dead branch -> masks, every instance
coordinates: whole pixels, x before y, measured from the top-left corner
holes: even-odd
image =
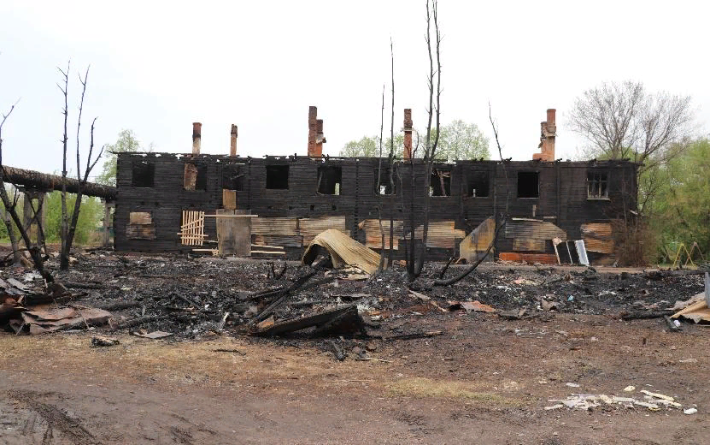
[[[2,130],[5,123],[17,104],[17,101],[7,113],[2,115],[2,121],[0,121],[0,197],[7,213],[8,211],[10,216],[17,227],[24,242],[26,247],[29,252],[36,269],[45,280],[47,284],[54,282],[52,275],[44,268],[44,263],[40,250],[32,245],[30,238],[21,221],[17,213],[16,208],[18,196],[16,195],[11,202],[7,192],[4,181],[4,168],[2,164]]]
[[[441,61],[440,56],[440,49],[441,37],[438,19],[438,0],[431,0],[431,7],[427,1],[427,31],[426,40],[429,57],[429,75],[428,79],[429,89],[429,103],[426,144],[424,157],[425,163],[425,186],[422,242],[418,249],[412,248],[419,251],[413,272],[408,278],[412,281],[421,274],[426,260],[426,246],[428,238],[430,199],[431,178],[439,140],[440,130]],[[432,17],[434,24],[435,47],[432,49],[431,25]],[[434,140],[432,144],[432,121],[436,115]],[[436,59],[436,70],[434,66],[434,54]],[[415,226],[409,229],[415,231]],[[412,241],[415,237],[413,232]],[[436,77],[436,88],[434,85]],[[433,102],[436,96],[436,103]]]
[[[384,120],[385,98],[385,85],[383,84],[382,96],[381,119],[381,125],[379,145],[379,153],[376,192],[379,196],[380,192],[382,167],[382,145]],[[378,206],[378,218],[381,237],[381,251],[380,260],[377,271],[378,273],[382,271],[384,266],[385,234],[382,222],[382,207],[380,203]]]
[[[500,234],[507,223],[509,212],[509,208],[510,194],[506,162],[502,156],[502,149],[499,140],[498,130],[492,115],[492,110],[489,103],[489,119],[493,129],[494,135],[500,158],[504,170],[506,189],[506,201],[505,212],[499,219],[496,215],[497,223],[493,239],[486,250],[483,256],[470,266],[458,275],[446,280],[444,279],[435,280],[433,285],[440,286],[446,286],[454,284],[467,276],[475,270],[488,256],[497,243]]]

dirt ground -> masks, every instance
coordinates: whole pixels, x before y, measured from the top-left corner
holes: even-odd
[[[327,340],[306,338],[265,339],[239,334],[239,325],[220,335],[207,329],[190,339],[180,334],[166,340],[151,340],[129,335],[128,331],[59,333],[34,336],[0,332],[0,444],[243,444],[270,443],[308,444],[413,443],[438,444],[707,444],[710,431],[708,376],[710,357],[710,328],[684,323],[682,332],[669,332],[664,319],[620,321],[620,311],[647,306],[683,298],[698,292],[699,280],[692,276],[655,281],[644,278],[595,277],[583,284],[586,271],[570,279],[568,270],[505,267],[484,269],[459,289],[428,289],[437,305],[446,308],[447,296],[459,300],[474,289],[498,289],[498,293],[481,290],[476,296],[483,303],[508,310],[525,306],[533,315],[512,321],[491,313],[440,310],[410,299],[408,304],[386,304],[372,313],[384,314],[380,337],[337,340],[350,356],[337,362]],[[642,398],[641,389],[672,396],[682,407],[652,411],[642,406],[605,405],[586,410],[566,408],[544,409],[576,393]],[[535,308],[540,296],[552,293],[569,303],[556,312]],[[81,274],[87,283],[100,282],[100,267],[85,266],[62,278],[71,281]],[[387,341],[388,333],[440,331],[444,334],[429,338]],[[98,332],[115,336],[121,344],[110,347],[91,347],[91,337]],[[133,298],[159,290],[133,284],[130,292],[119,276],[117,287]],[[96,289],[85,301],[98,302],[118,291]],[[208,294],[218,280],[205,273],[203,282],[194,284]],[[576,287],[590,291],[568,300],[569,290]],[[371,293],[386,297],[387,285],[375,286]],[[353,347],[367,352],[367,360],[358,360]],[[695,407],[698,413],[687,415],[682,410]],[[219,267],[248,267],[216,262]],[[257,285],[244,282],[241,289]],[[500,292],[521,296],[517,300]],[[204,324],[198,320],[189,330]]]

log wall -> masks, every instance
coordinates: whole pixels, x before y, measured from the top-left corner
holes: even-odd
[[[142,154],[120,153],[118,160],[115,246],[117,250],[150,252],[191,250],[192,246],[182,246],[179,235],[182,210],[201,210],[211,214],[223,207],[223,188],[236,188],[236,208],[260,216],[252,231],[254,242],[282,245],[292,258],[298,257],[310,234],[308,227],[320,224],[340,228],[343,217],[350,236],[362,242],[374,237],[357,226],[363,221],[391,217],[401,225],[400,232],[407,233],[411,230],[410,207],[414,208],[414,227],[423,224],[425,183],[425,165],[417,159],[413,164],[395,162],[396,192],[392,195],[376,194],[379,158],[347,158],[269,157],[256,159],[213,155]],[[450,174],[449,196],[437,196],[430,199],[430,221],[442,221],[429,236],[442,238],[427,243],[433,258],[449,258],[455,249],[439,247],[452,245],[441,228],[452,227],[450,236],[460,240],[462,233],[469,233],[488,217],[505,211],[507,197],[510,217],[536,219],[552,223],[567,233],[567,239],[581,239],[581,224],[608,221],[621,216],[623,211],[635,208],[637,164],[621,161],[560,162],[523,161],[502,163],[497,161],[460,161],[453,164],[443,164],[435,167]],[[127,232],[131,212],[150,212],[155,229],[155,239],[134,239]],[[342,179],[337,195],[319,194],[319,166],[340,167]],[[607,172],[609,180],[609,199],[587,199],[587,174],[592,171]],[[518,172],[537,172],[539,176],[539,196],[535,198],[518,198]],[[135,187],[133,179],[133,163],[154,164],[155,176],[153,187]],[[205,185],[204,190],[185,190],[185,163],[198,165]],[[280,171],[288,167],[287,188],[267,189],[267,170],[268,166],[281,166]],[[469,196],[470,182],[488,173],[489,187],[487,196]],[[516,245],[537,245],[501,236],[496,251],[513,251]],[[215,218],[205,218],[207,239],[216,240]],[[547,241],[544,252],[553,252],[551,243]],[[410,186],[412,168],[414,172],[414,189]],[[396,255],[402,257],[403,246]],[[382,168],[388,167],[384,158]]]

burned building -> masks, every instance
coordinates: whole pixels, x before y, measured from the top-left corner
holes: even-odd
[[[626,161],[603,161],[565,162],[555,158],[555,110],[548,110],[546,121],[542,123],[540,150],[531,161],[466,160],[434,164],[429,190],[425,189],[426,164],[420,159],[411,159],[411,111],[405,110],[405,146],[403,155],[390,164],[386,158],[345,158],[322,156],[323,121],[317,119],[315,106],[310,108],[307,156],[268,156],[257,158],[237,156],[237,129],[233,125],[230,155],[200,154],[201,124],[194,124],[192,154],[156,153],[119,153],[117,180],[118,195],[115,214],[115,249],[146,252],[214,250],[222,215],[248,218],[249,249],[255,254],[279,253],[285,258],[297,258],[317,234],[332,227],[377,250],[382,248],[380,219],[387,234],[393,220],[395,256],[402,258],[405,235],[412,231],[421,240],[425,195],[430,196],[427,248],[431,258],[446,259],[453,255],[472,256],[483,251],[492,238],[493,216],[507,212],[509,219],[493,250],[500,259],[557,262],[559,257],[575,257],[573,240],[584,240],[591,262],[614,262],[614,223],[636,208],[636,164]],[[389,236],[384,245],[389,249]]]

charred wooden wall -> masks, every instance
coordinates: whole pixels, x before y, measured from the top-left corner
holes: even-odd
[[[345,217],[345,228],[354,238],[364,242],[366,234],[357,225],[364,220],[381,218],[402,221],[405,233],[411,229],[410,208],[414,209],[414,227],[423,224],[425,184],[425,165],[419,161],[412,164],[397,162],[393,167],[395,174],[395,194],[381,195],[376,192],[380,160],[376,158],[346,158],[316,159],[301,157],[232,158],[219,155],[150,154],[120,154],[118,162],[115,248],[119,250],[148,251],[188,251],[193,247],[180,245],[179,234],[182,210],[202,210],[209,214],[222,207],[222,188],[236,189],[237,207],[262,217],[321,218],[340,216]],[[429,209],[430,221],[455,221],[455,227],[468,233],[488,217],[505,211],[507,198],[510,217],[534,218],[551,222],[567,232],[569,239],[579,238],[581,224],[615,219],[626,209],[634,209],[636,192],[636,164],[621,161],[559,162],[526,161],[522,162],[460,161],[454,164],[439,164],[435,168],[449,176],[447,196],[431,196]],[[155,239],[133,239],[126,236],[131,212],[150,212],[155,226]],[[587,174],[593,170],[608,174],[608,199],[589,199],[587,193]],[[518,197],[519,172],[533,172],[539,175],[537,197]],[[196,163],[203,176],[204,190],[184,190],[185,163]],[[154,164],[153,187],[137,186],[132,174],[136,163]],[[267,188],[267,170],[272,172],[270,187],[284,185],[281,178],[272,176],[275,171],[283,175],[287,167],[287,188]],[[340,179],[338,194],[318,193],[333,186],[323,183],[338,175]],[[480,187],[474,197],[471,192],[473,182],[487,176],[487,194]],[[208,238],[216,239],[215,220],[207,217],[205,230]],[[433,257],[444,258],[451,256],[451,250],[432,247],[430,251]],[[513,239],[501,238],[497,251],[513,250]],[[284,242],[292,258],[302,251],[297,243]],[[324,168],[337,168],[337,175],[330,171],[324,176]],[[386,159],[381,161],[383,170],[389,167]],[[549,242],[544,251],[553,251]],[[383,174],[382,182],[387,182],[387,175]],[[411,172],[414,168],[413,189]]]

